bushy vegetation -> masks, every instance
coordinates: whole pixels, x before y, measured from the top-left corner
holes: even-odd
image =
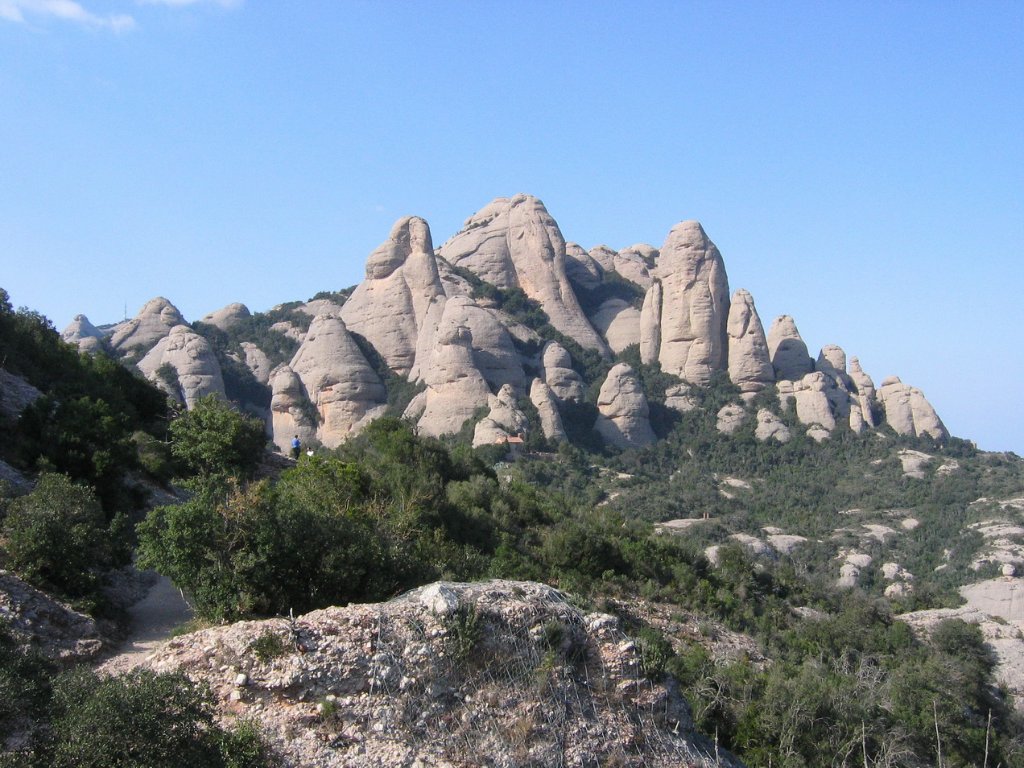
[[[87,600],[83,607],[93,607],[89,601],[98,601],[103,572],[129,563],[128,520],[120,513],[108,521],[97,499],[88,487],[74,483],[62,474],[43,474],[30,494],[7,502],[2,523],[2,542],[7,566],[25,580],[39,588],[67,598]]]
[[[253,725],[243,722],[228,730],[215,721],[212,693],[180,673],[156,674],[145,670],[104,678],[85,668],[60,672],[32,652],[20,648],[8,630],[0,626],[0,727],[3,733],[21,732],[23,745],[14,751],[0,753],[0,766],[7,768],[270,768],[278,763]]]
[[[243,415],[215,395],[209,395],[196,401],[192,409],[178,415],[170,424],[171,452],[185,473],[205,477],[236,477],[247,478],[253,475],[263,455],[267,439],[262,421]]]
[[[6,292],[0,289],[0,358],[6,371],[18,374],[43,393],[13,425],[4,425],[8,437],[0,443],[0,458],[28,471],[55,470],[93,487],[107,512],[126,511],[138,506],[140,499],[124,487],[124,474],[138,467],[132,434],[137,431],[160,435],[165,428],[166,400],[164,394],[106,354],[80,355],[74,347],[65,343],[44,316],[23,308],[13,312]]]
[[[142,529],[143,550],[150,563],[179,578],[202,572],[203,583],[185,583],[203,610],[220,617],[305,609],[352,600],[381,600],[413,585],[441,577],[461,579],[494,576],[543,580],[609,609],[642,598],[680,607],[755,637],[774,662],[763,665],[744,659],[717,665],[702,647],[673,644],[642,624],[637,627],[645,672],[654,677],[670,672],[682,679],[701,728],[755,765],[823,765],[866,753],[869,761],[914,766],[937,760],[936,726],[940,733],[944,765],[970,765],[989,731],[990,754],[1005,765],[1020,765],[1012,715],[991,682],[992,663],[976,629],[957,624],[941,628],[929,644],[920,641],[880,602],[857,591],[838,593],[799,574],[790,562],[773,566],[753,561],[737,544],[721,548],[714,568],[694,544],[652,534],[650,525],[609,509],[580,508],[569,499],[586,499],[586,484],[543,492],[516,477],[543,480],[536,465],[502,483],[466,449],[449,450],[437,441],[418,437],[402,422],[384,418],[334,456],[304,458],[274,484],[265,481],[156,511]],[[813,607],[812,619],[796,615],[793,606]]]
[[[912,635],[867,570],[864,589],[832,589],[838,547],[863,546],[843,510],[919,515],[928,525],[888,546],[916,575],[913,608],[951,604],[981,537],[962,530],[993,510],[975,499],[1020,492],[1022,469],[1016,457],[980,454],[961,440],[942,445],[884,433],[860,437],[841,427],[822,445],[810,440],[768,390],[756,402],[776,409],[795,430],[786,446],[758,442],[750,422],[729,438],[717,433],[714,415],[739,394],[724,375],[692,393],[701,407],[682,415],[664,409],[665,390],[679,380],[641,361],[636,347],[618,355],[636,369],[663,441],[643,451],[605,452],[592,434],[597,389],[611,363],[558,334],[523,292],[496,290],[477,280],[474,290],[542,336],[563,343],[589,387],[587,402],[563,407],[563,420],[575,443],[553,449],[538,438],[528,447],[547,452],[495,470],[493,447],[475,451],[462,443],[424,438],[396,418],[379,419],[340,449],[305,457],[273,478],[253,479],[265,446],[263,426],[213,398],[167,422],[164,397],[109,357],[82,357],[60,341],[45,319],[0,300],[0,351],[45,395],[22,416],[0,455],[40,476],[36,489],[20,498],[3,498],[0,513],[4,564],[30,581],[92,609],[104,570],[126,562],[129,551],[122,512],[138,502],[124,484],[126,470],[185,478],[183,501],[152,510],[137,530],[139,565],[158,569],[187,591],[202,616],[215,620],[303,611],[351,601],[381,600],[435,579],[520,578],[553,583],[592,607],[617,612],[636,635],[645,675],[674,675],[684,687],[698,726],[753,766],[896,765],[943,766],[980,765],[987,744],[990,765],[1024,766],[1023,730],[992,678],[993,660],[977,629],[959,622],[943,623],[926,641]],[[60,675],[0,630],[0,726],[30,728],[34,737],[26,752],[0,757],[2,765],[267,765],[269,759],[252,730],[225,732],[215,724],[209,693],[181,678],[138,674],[103,681],[81,671]],[[704,638],[665,635],[649,623],[642,602],[700,618],[710,637],[719,629],[747,634],[766,658],[713,659]],[[703,551],[735,530],[758,535],[767,524],[810,537],[796,558],[756,559],[736,544],[719,547],[714,566]],[[273,321],[309,322],[293,305],[284,305],[226,333],[203,328],[228,357],[261,327],[269,343]],[[894,451],[905,446],[960,461],[959,472],[905,478]],[[394,378],[369,345],[356,338],[388,385],[392,413],[399,413],[415,390]],[[683,538],[656,535],[652,524],[667,518],[713,517]],[[472,651],[477,617],[455,616],[455,658]],[[282,639],[266,635],[250,651],[270,659],[282,650]],[[749,488],[724,496],[720,481],[728,475],[749,480]],[[559,627],[549,627],[545,643],[557,646]]]
[[[604,271],[601,277],[601,282],[592,288],[586,288],[578,283],[573,282],[573,287],[582,308],[588,316],[592,316],[604,302],[610,299],[618,299],[624,301],[637,309],[641,308],[644,295],[644,289],[613,271]]]

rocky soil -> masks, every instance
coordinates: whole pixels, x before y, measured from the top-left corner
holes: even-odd
[[[581,612],[553,588],[530,582],[491,581],[472,584],[436,583],[384,603],[319,610],[292,620],[283,618],[239,623],[171,639],[144,663],[157,671],[181,670],[212,687],[225,720],[248,717],[260,724],[290,766],[703,766],[740,764],[694,730],[690,710],[673,682],[653,683],[643,675],[639,650],[611,615]]]

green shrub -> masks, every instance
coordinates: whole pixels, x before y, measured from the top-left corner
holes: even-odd
[[[127,520],[119,514],[108,524],[99,503],[89,488],[74,483],[63,474],[43,474],[34,490],[25,496],[11,501],[2,528],[9,565],[20,576],[37,587],[55,590],[66,597],[79,598],[96,596],[102,571],[127,564],[129,558]]]
[[[283,473],[275,487],[265,480],[244,487],[211,479],[199,484],[193,497],[181,504],[155,508],[138,527],[140,565],[159,571],[193,596],[198,614],[209,619],[234,619],[250,614],[286,614],[291,608],[298,612],[358,600],[379,599],[416,583],[417,558],[409,556],[408,530],[388,519],[388,508],[367,495],[367,480],[357,468],[336,458],[311,457]]]
[[[137,466],[136,450],[131,438],[131,422],[123,412],[119,412],[106,400],[85,396],[63,398],[44,396],[23,411],[18,422],[16,438],[20,443],[22,459],[25,464],[55,470],[93,487],[105,509],[109,511],[130,509],[133,505],[127,495],[122,482],[125,472]]]
[[[51,665],[35,652],[22,647],[4,622],[0,620],[0,734],[17,719],[39,717],[43,712],[49,696],[49,677],[52,672]]]
[[[249,650],[256,656],[259,661],[264,662],[277,658],[286,654],[289,649],[288,645],[278,632],[271,630],[267,630],[250,643]]]
[[[444,643],[447,654],[456,661],[460,663],[465,663],[471,660],[475,650],[482,639],[483,633],[481,618],[475,607],[461,604],[449,618],[446,623],[447,632]]]
[[[177,417],[171,424],[172,454],[187,471],[207,476],[214,475],[249,477],[253,475],[262,457],[266,442],[265,428],[261,421],[239,413],[214,394],[198,399],[192,409]]]
[[[244,725],[231,732],[219,727],[215,721],[212,696],[206,688],[192,682],[182,673],[158,675],[144,670],[133,671],[120,676],[100,677],[88,670],[76,670],[59,676],[54,682],[53,709],[48,743],[38,749],[40,763],[57,768],[191,768],[207,767],[256,768],[273,765],[274,761],[252,725]]]
[[[660,680],[669,670],[669,664],[675,655],[670,642],[658,631],[649,627],[643,627],[637,635],[636,643],[640,653],[641,667],[645,675],[652,680]]]

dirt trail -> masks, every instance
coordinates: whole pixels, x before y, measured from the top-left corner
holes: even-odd
[[[193,612],[179,592],[166,577],[160,576],[145,597],[128,609],[131,619],[129,634],[117,654],[103,662],[98,668],[101,672],[114,674],[127,671],[142,663],[145,659],[158,645],[169,637],[172,630],[193,617]]]

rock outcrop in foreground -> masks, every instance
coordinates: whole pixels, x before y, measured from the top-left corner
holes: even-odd
[[[556,589],[531,582],[492,581],[472,584],[438,583],[411,592],[390,602],[319,610],[293,620],[273,619],[210,629],[171,640],[146,662],[157,671],[181,670],[212,687],[224,716],[254,719],[292,766],[556,766],[735,766],[740,764],[724,752],[716,764],[714,744],[694,732],[690,710],[673,681],[657,685],[644,677],[638,647],[623,634],[616,618],[605,614],[580,614]]]
[[[32,647],[46,658],[64,663],[94,660],[105,648],[96,620],[54,599],[23,581],[11,572],[0,570],[0,616],[18,641]]]

